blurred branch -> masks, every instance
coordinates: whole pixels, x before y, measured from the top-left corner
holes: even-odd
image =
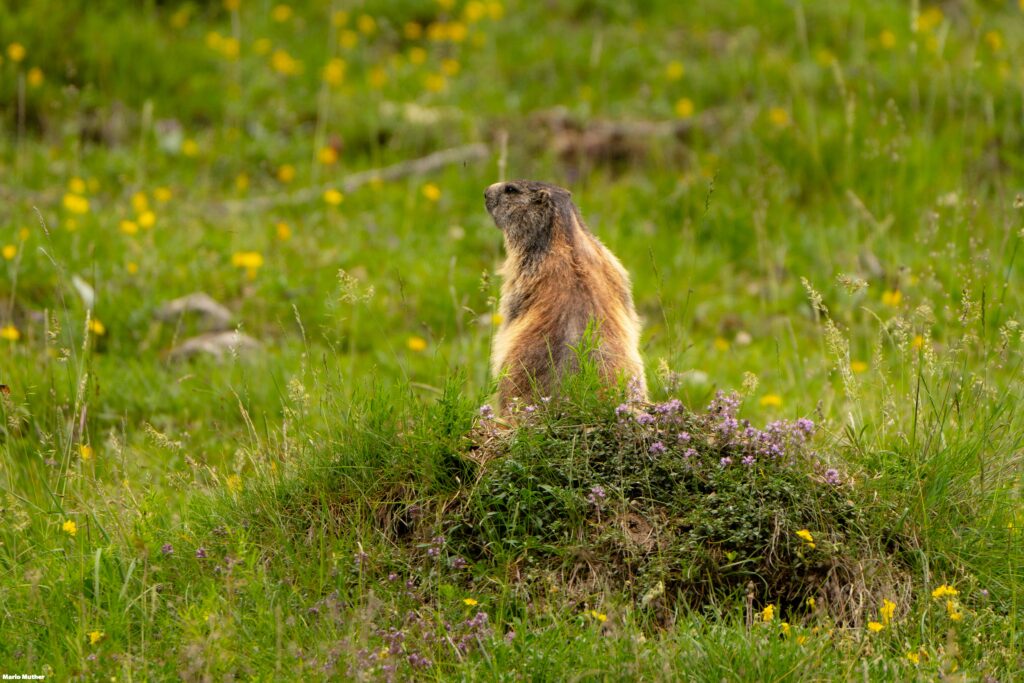
[[[280,205],[305,203],[319,198],[326,190],[333,189],[350,192],[371,182],[382,181],[390,181],[413,175],[421,175],[454,164],[480,160],[486,158],[490,152],[487,146],[481,143],[478,143],[439,151],[420,158],[401,162],[378,169],[372,169],[351,174],[331,183],[302,189],[292,192],[275,194],[222,202],[221,206],[232,212],[259,210]]]

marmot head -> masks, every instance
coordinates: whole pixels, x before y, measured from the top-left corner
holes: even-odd
[[[518,250],[533,251],[546,248],[556,230],[563,229],[569,237],[574,226],[573,218],[575,211],[570,192],[557,186],[537,181],[517,180],[490,185],[484,193],[486,207],[497,227],[503,231],[508,245]]]

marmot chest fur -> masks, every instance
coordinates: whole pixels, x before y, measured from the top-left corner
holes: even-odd
[[[528,401],[536,394],[550,395],[564,372],[574,369],[578,360],[572,347],[578,345],[589,324],[595,323],[599,339],[595,357],[603,377],[611,384],[624,375],[637,399],[647,399],[644,372],[639,350],[640,322],[633,304],[629,276],[617,258],[587,229],[567,189],[540,182],[520,180],[490,185],[485,192],[486,208],[503,233],[507,257],[501,272],[503,279],[500,304],[501,323],[492,348],[492,371],[498,378],[499,403],[505,409],[515,396]]]

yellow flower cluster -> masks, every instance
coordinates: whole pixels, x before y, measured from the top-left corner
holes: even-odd
[[[233,266],[246,269],[247,277],[251,280],[255,279],[259,269],[264,263],[263,257],[259,252],[251,251],[234,252],[231,261]]]
[[[240,46],[239,42],[236,38],[229,36],[224,36],[216,31],[211,31],[206,36],[205,41],[208,48],[219,54],[224,58],[232,61],[238,59],[240,52]]]

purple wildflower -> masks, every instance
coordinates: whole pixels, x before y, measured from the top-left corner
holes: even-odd
[[[683,454],[683,458],[694,458],[698,456],[698,451],[693,448],[688,448]]]
[[[832,485],[840,485],[840,476],[838,471],[834,468],[830,468],[825,471],[824,478],[825,482]]]
[[[597,505],[606,498],[606,493],[604,488],[600,485],[594,485],[591,489],[587,498],[588,502],[594,505]]]
[[[646,412],[640,412],[636,417],[636,422],[641,425],[649,425],[655,423],[655,417]]]
[[[457,570],[465,568],[468,564],[466,560],[460,557],[453,557],[450,562],[452,568]]]
[[[752,455],[747,455],[741,461],[743,465],[747,466],[751,466],[755,464],[756,458]]]
[[[524,411],[529,414],[535,412],[537,408],[537,406],[533,404],[532,404],[525,406]]]
[[[505,642],[512,642],[516,637],[516,632],[513,630],[509,630],[504,637]]]
[[[161,551],[163,555],[171,555],[173,552],[173,547],[170,543],[166,543],[161,547]]]
[[[483,404],[479,409],[479,414],[482,420],[488,420],[493,419],[494,415],[494,411],[492,407],[488,404]]]
[[[722,467],[726,467],[732,464],[732,458],[728,456],[727,456],[720,458],[720,464]]]
[[[657,441],[652,443],[649,449],[649,452],[654,455],[658,455],[663,454],[668,450],[662,441]]]
[[[678,434],[678,441],[681,443],[685,443],[690,442],[692,437],[689,432],[683,431]]]
[[[203,559],[207,557],[207,552],[204,547],[198,547],[195,552],[195,557],[199,559]]]

